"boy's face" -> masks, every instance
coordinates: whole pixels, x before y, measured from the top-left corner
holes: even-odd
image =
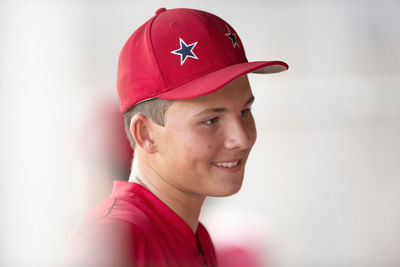
[[[242,76],[216,92],[192,99],[174,101],[168,109],[165,115],[166,120],[164,127],[158,126],[154,132],[158,150],[153,166],[160,176],[171,185],[186,194],[202,196],[226,196],[235,193],[240,189],[243,178],[245,165],[250,151],[256,139],[256,130],[254,120],[250,108],[254,100],[247,76]]]

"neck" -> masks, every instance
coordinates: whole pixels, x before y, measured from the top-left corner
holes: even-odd
[[[197,231],[198,224],[201,208],[205,199],[205,196],[200,196],[188,193],[180,189],[169,183],[153,169],[149,166],[141,162],[140,158],[135,155],[132,166],[132,170],[129,178],[129,182],[134,182],[142,185],[156,196],[182,219],[187,223],[194,233]]]

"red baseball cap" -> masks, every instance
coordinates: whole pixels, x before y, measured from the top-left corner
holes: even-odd
[[[210,13],[198,10],[181,8],[168,10],[161,8],[156,11],[154,16],[135,31],[126,42],[120,53],[117,76],[117,86],[120,102],[120,112],[125,112],[138,103],[156,97],[163,99],[184,99],[196,97],[214,92],[235,79],[250,72],[259,73],[274,73],[283,71],[288,69],[288,65],[281,61],[266,61],[248,62],[243,45],[236,31],[226,22],[220,18]]]

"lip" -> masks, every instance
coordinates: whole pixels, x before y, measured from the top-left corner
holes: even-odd
[[[229,173],[235,173],[240,171],[241,169],[242,171],[242,159],[236,159],[234,160],[229,160],[216,162],[212,162],[211,165],[211,166],[219,169]],[[216,163],[231,162],[236,162],[234,161],[238,161],[238,164],[234,166],[230,167],[224,167],[215,165]]]

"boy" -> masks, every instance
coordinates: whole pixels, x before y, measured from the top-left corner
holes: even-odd
[[[251,72],[270,73],[285,71],[288,67],[286,63],[279,61],[248,62],[245,55],[243,45],[236,32],[229,24],[212,14],[202,11],[190,9],[157,9],[155,16],[136,30],[123,47],[119,59],[117,83],[121,110],[124,114],[126,130],[134,151],[134,158],[129,182],[115,181],[112,195],[106,200],[86,215],[70,240],[66,258],[67,266],[217,266],[217,261],[213,245],[205,228],[198,220],[202,204],[207,196],[226,196],[236,193],[241,187],[247,158],[256,138],[256,131],[251,109],[254,98],[246,74]]]

